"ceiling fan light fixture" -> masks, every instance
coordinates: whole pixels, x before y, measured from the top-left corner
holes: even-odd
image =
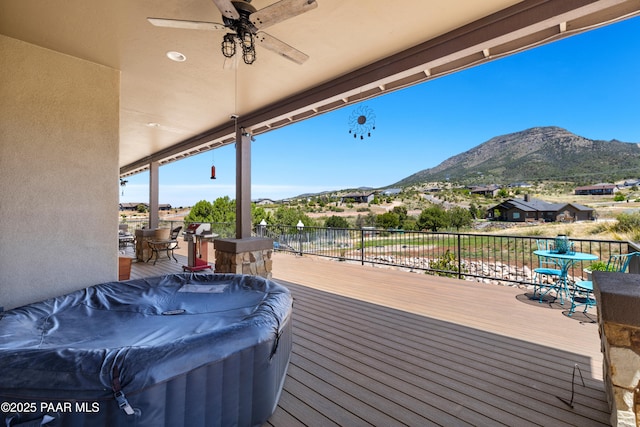
[[[166,56],[173,61],[178,62],[182,62],[186,61],[186,56],[183,54],[179,52],[175,51],[170,51],[166,53]]]
[[[252,64],[256,58],[256,54],[253,34],[249,32],[244,32],[242,35],[242,41],[241,41],[243,53],[243,61],[248,65]]]
[[[230,58],[234,56],[236,52],[235,40],[234,38],[235,34],[228,33],[224,36],[222,44],[222,51],[223,55],[227,58]]]
[[[253,44],[253,37],[252,33],[248,31],[245,31],[241,33],[240,32],[239,37],[241,41],[243,49],[248,48],[250,48]]]
[[[245,64],[250,65],[255,61],[256,57],[256,55],[255,48],[253,48],[249,49],[243,50],[243,60]]]

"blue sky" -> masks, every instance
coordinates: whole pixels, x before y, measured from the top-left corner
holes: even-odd
[[[586,138],[640,143],[640,17],[581,34],[364,102],[375,114],[376,127],[370,138],[356,140],[348,133],[350,116],[359,105],[354,105],[255,137],[252,147],[252,199],[264,198],[281,199],[305,193],[361,187],[382,187],[390,185],[418,171],[435,166],[450,157],[468,150],[494,137],[539,126],[559,126]],[[235,199],[235,147],[232,145],[160,167],[160,203],[168,203],[175,207],[191,206],[200,200],[212,201],[223,195]],[[120,202],[144,202],[148,200],[148,172],[127,178]],[[210,166],[216,165],[217,180],[210,180]]]

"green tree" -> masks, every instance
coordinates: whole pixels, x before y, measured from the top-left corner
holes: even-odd
[[[143,204],[138,204],[136,209],[138,213],[146,213],[147,211],[147,207]]]
[[[469,206],[468,210],[473,219],[477,219],[477,207],[475,203],[473,202],[471,202]]]
[[[404,224],[408,217],[408,211],[406,206],[402,205],[403,206],[396,206],[390,211],[398,215],[399,223],[398,227],[401,228],[405,228]]]
[[[424,230],[426,229],[435,232],[442,228],[449,226],[449,219],[447,214],[445,210],[439,205],[434,205],[423,210],[420,215],[417,222],[419,229]]]
[[[227,195],[217,199],[212,203],[205,200],[201,200],[195,204],[185,218],[185,222],[199,222],[222,223],[235,223],[236,215],[236,207],[235,200],[230,199]],[[274,223],[273,216],[262,207],[252,203],[251,210],[252,224],[255,225],[260,223],[263,219],[269,224]]]
[[[252,210],[252,223],[254,226],[258,224],[263,220],[268,224],[273,224],[274,220],[272,214],[261,206],[259,206],[254,203],[253,202],[251,206]]]
[[[403,223],[401,227],[405,230],[410,231],[419,231],[419,228],[417,224],[417,218],[412,216],[409,216]]]
[[[212,205],[212,217],[211,222],[222,223],[226,223],[235,222],[236,218],[236,207],[235,200],[231,200],[228,196],[223,196],[225,197],[220,197],[215,200]]]
[[[457,206],[456,206],[446,211],[449,217],[449,221],[450,225],[456,229],[457,231],[461,228],[466,227],[470,227],[473,223],[473,218],[471,214],[467,209]]]
[[[380,228],[389,229],[397,229],[399,226],[400,220],[399,222],[399,217],[396,213],[392,212],[387,212],[377,216],[376,221],[376,226]]]
[[[314,226],[316,225],[315,221],[305,214],[299,207],[293,208],[288,207],[284,206],[280,206],[275,212],[274,217],[274,222],[279,225],[288,225],[293,226],[297,225],[298,221],[302,221],[305,226]]]
[[[365,216],[359,214],[356,219],[355,224],[356,228],[370,227],[374,227],[376,224],[377,215],[371,212],[370,212]]]
[[[348,221],[343,217],[334,215],[326,219],[325,223],[325,227],[336,228],[349,228],[349,224]]]
[[[500,198],[505,198],[509,197],[509,192],[507,189],[503,188],[502,188],[497,192],[497,196]]]
[[[209,202],[205,200],[201,200],[195,204],[185,218],[185,222],[212,222],[213,214],[213,205]]]

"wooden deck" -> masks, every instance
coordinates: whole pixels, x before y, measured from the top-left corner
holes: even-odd
[[[600,346],[595,315],[567,318],[566,309],[557,304],[531,301],[524,290],[339,262],[320,258],[277,253],[274,257],[273,279],[289,287],[294,297],[294,347],[285,385],[277,410],[267,424],[273,426],[395,426],[463,425],[552,426],[609,426],[609,412],[603,389]],[[157,264],[133,263],[132,279],[181,271],[186,257],[177,254],[179,263],[162,258]],[[581,370],[586,386],[582,386],[576,371],[573,408],[562,402],[571,398],[572,376],[576,364]]]

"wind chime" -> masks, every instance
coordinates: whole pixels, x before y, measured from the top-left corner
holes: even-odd
[[[122,189],[121,194],[121,196],[124,196],[124,189],[128,181],[123,179],[120,179],[120,185]]]
[[[349,121],[349,133],[356,139],[359,137],[362,141],[365,135],[371,138],[371,133],[375,128],[375,115],[372,109],[365,105],[361,105],[350,114]]]

